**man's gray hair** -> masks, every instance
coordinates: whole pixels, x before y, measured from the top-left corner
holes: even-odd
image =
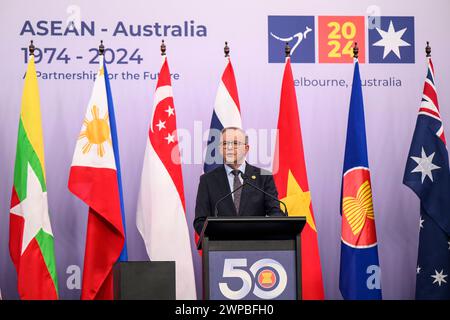
[[[249,141],[248,136],[245,131],[241,128],[237,127],[226,127],[221,130],[221,135],[222,137],[224,133],[228,130],[237,130],[241,132],[245,137],[245,144],[248,145]]]

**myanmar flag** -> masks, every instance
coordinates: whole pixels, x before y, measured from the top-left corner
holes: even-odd
[[[293,76],[289,57],[287,57],[282,84],[276,146],[273,173],[280,200],[284,201],[287,205],[289,216],[306,216],[306,223],[301,235],[301,252],[302,292],[302,299],[324,299],[324,295],[320,260],[317,237],[317,229],[315,224],[307,177],[298,109]]]
[[[14,174],[14,183],[12,191],[10,215],[10,232],[9,245],[11,257],[17,271],[18,291],[21,299],[58,299],[58,287],[54,248],[54,239],[49,218],[44,160],[44,147],[41,120],[39,92],[34,60],[34,56],[30,56],[25,81],[21,107]]]

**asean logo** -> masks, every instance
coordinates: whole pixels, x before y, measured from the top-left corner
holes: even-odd
[[[266,289],[270,289],[274,287],[277,281],[277,277],[274,271],[266,268],[266,269],[261,270],[258,276],[258,284],[261,288]]]
[[[223,275],[224,281],[218,283],[221,294],[227,299],[236,300],[244,299],[251,293],[258,298],[263,299],[274,299],[281,295],[286,290],[288,279],[286,271],[282,264],[274,259],[266,258],[261,259],[255,262],[248,268],[246,258],[228,258],[224,260]],[[240,278],[242,284],[241,288],[237,289],[229,286],[228,278]]]
[[[366,248],[375,246],[377,242],[375,228],[374,212],[372,200],[372,196],[370,178],[370,173],[368,169],[359,167],[352,169],[345,173],[343,178],[342,207],[342,241],[348,245],[355,248]]]

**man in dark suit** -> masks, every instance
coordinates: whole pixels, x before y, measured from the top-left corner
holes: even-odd
[[[196,201],[194,227],[197,233],[201,234],[206,217],[211,216],[215,216],[215,207],[218,201],[223,197],[241,186],[244,182],[244,178],[248,179],[248,182],[254,185],[277,198],[278,198],[278,193],[271,173],[249,164],[245,160],[249,148],[248,137],[242,129],[234,127],[231,127],[222,129],[219,148],[223,158],[224,164],[200,177]],[[282,216],[283,214],[277,201],[271,198],[260,191],[248,185],[244,186],[226,198],[217,205],[217,216]]]

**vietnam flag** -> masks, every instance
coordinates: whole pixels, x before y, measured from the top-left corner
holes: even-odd
[[[125,243],[125,235],[121,212],[120,166],[115,150],[118,151],[111,94],[106,66],[103,55],[100,55],[100,66],[75,149],[68,184],[70,191],[89,206],[89,210],[84,262],[81,299],[113,299],[113,287],[112,270],[114,263],[118,260]]]
[[[306,223],[301,235],[301,249],[302,299],[324,299],[324,294],[320,260],[317,237],[317,229],[315,224],[306,170],[297,102],[291,66],[289,57],[287,57],[284,72],[281,93],[275,156],[273,172],[280,200],[285,201],[290,216],[306,216]]]
[[[54,249],[54,238],[49,218],[44,160],[44,148],[41,118],[39,93],[37,77],[33,54],[29,61],[25,79],[19,124],[14,174],[14,182],[11,199],[9,248],[11,257],[17,271],[18,291],[21,299],[39,299],[52,300],[58,298],[58,285]]]

